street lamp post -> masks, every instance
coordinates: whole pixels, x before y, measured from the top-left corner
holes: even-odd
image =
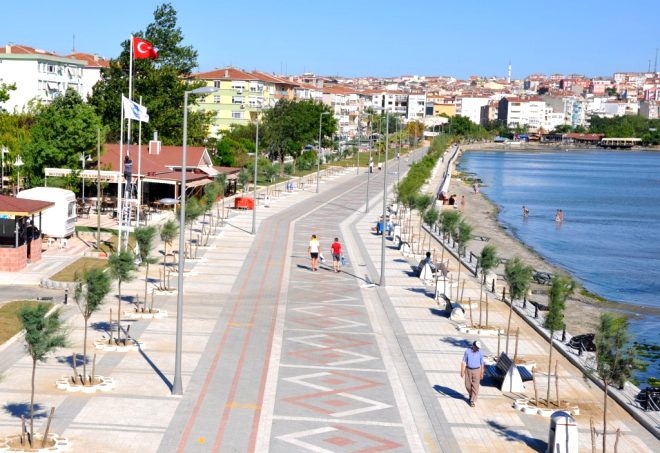
[[[258,177],[257,169],[258,163],[259,141],[259,117],[260,109],[261,108],[257,107],[256,124],[256,131],[255,150],[254,173],[254,184],[253,195],[254,201],[253,206],[252,229],[252,234],[256,234],[256,220],[257,198],[257,175]]]
[[[87,161],[91,161],[91,157],[90,155],[86,155],[82,152],[79,157],[82,165],[82,170],[84,173],[85,169],[85,162]],[[82,199],[82,204],[85,204],[85,192],[84,175],[81,175],[82,185],[81,197]]]
[[[384,179],[383,188],[382,222],[381,231],[381,264],[380,281],[379,286],[385,286],[385,254],[386,248],[385,244],[386,226],[387,188],[387,168],[389,145],[389,109],[386,115],[386,138],[385,155],[383,179]]]
[[[20,155],[19,154],[15,160],[14,165],[16,168],[17,166],[17,189],[16,191],[17,195],[20,190],[20,168],[23,164],[23,162]]]
[[[319,141],[318,145],[317,164],[316,190],[316,193],[319,193],[319,187],[320,167],[321,144],[322,136],[322,121],[323,115],[326,115],[330,113],[328,112],[321,112],[320,114],[319,125]]]
[[[178,271],[177,294],[176,335],[175,366],[174,377],[172,385],[172,395],[183,395],[181,366],[182,356],[182,332],[183,310],[183,277],[185,265],[185,230],[186,186],[187,152],[188,98],[190,94],[198,95],[199,94],[203,95],[215,92],[217,88],[207,86],[184,92],[183,135],[180,201],[179,236],[178,259],[179,273]]]
[[[4,166],[5,168],[4,156],[9,152],[8,147],[4,146],[1,148],[2,160],[2,178],[1,182],[2,194],[4,194],[5,185],[4,182]]]

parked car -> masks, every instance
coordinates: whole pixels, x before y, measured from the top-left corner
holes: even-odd
[[[594,352],[596,349],[594,342],[595,333],[588,333],[586,334],[578,335],[571,338],[568,343],[569,347],[576,349],[579,351],[585,351]]]

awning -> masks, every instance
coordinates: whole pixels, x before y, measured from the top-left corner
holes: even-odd
[[[212,180],[198,180],[194,181],[186,182],[186,188],[191,188],[203,186],[213,182]]]

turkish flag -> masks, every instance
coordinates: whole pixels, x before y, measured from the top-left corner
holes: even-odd
[[[157,51],[151,43],[143,39],[137,37],[133,37],[133,53],[135,59],[151,59],[158,60],[158,55]]]

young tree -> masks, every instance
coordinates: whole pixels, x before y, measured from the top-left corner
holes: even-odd
[[[244,196],[247,191],[247,184],[250,179],[250,175],[249,171],[245,168],[243,168],[239,173],[237,178],[240,185],[241,185]]]
[[[102,306],[105,296],[110,292],[111,286],[111,279],[109,275],[101,269],[97,268],[90,268],[83,273],[82,277],[75,279],[77,280],[74,292],[74,300],[84,319],[83,361],[83,385],[88,376],[86,372],[87,358],[87,346],[88,324],[90,317]]]
[[[511,325],[512,311],[514,300],[524,297],[529,289],[531,282],[533,271],[532,267],[527,265],[517,256],[507,262],[505,266],[505,278],[509,286],[510,306],[507,325],[506,343],[505,350],[508,355],[510,323]]]
[[[428,226],[432,231],[434,227],[438,220],[440,215],[439,211],[435,208],[429,208],[424,214],[423,220]],[[431,233],[429,236],[429,244],[428,248],[430,251],[431,245]]]
[[[67,333],[61,317],[61,312],[58,308],[48,316],[49,305],[41,304],[33,306],[27,306],[21,309],[18,316],[25,333],[24,338],[26,349],[32,360],[31,388],[30,407],[30,431],[29,442],[31,447],[33,447],[34,435],[34,401],[35,387],[36,365],[38,361],[45,362],[49,354],[58,348],[67,346]]]
[[[594,342],[596,349],[596,373],[603,383],[604,388],[603,423],[603,453],[606,452],[607,413],[608,393],[609,384],[617,384],[621,389],[626,381],[630,378],[635,364],[635,353],[634,348],[629,346],[628,322],[627,317],[606,312],[601,314],[600,321],[596,331]]]
[[[172,220],[169,220],[163,224],[160,230],[160,238],[164,245],[163,275],[163,279],[166,279],[167,273],[167,268],[168,246],[171,246],[173,241],[177,236],[179,231],[179,227],[177,223]],[[165,287],[169,288],[169,281],[165,281]]]
[[[224,222],[225,202],[225,198],[227,182],[227,177],[226,173],[218,173],[215,177],[215,181],[219,186],[219,193],[222,198],[222,212],[217,215],[218,218],[222,219],[223,224]]]
[[[117,324],[117,343],[121,342],[121,310],[122,294],[121,290],[123,282],[128,282],[134,279],[133,271],[136,269],[135,261],[135,257],[132,251],[128,250],[122,250],[121,252],[112,254],[108,257],[109,272],[112,278],[118,281],[118,301]]]
[[[149,270],[150,264],[157,264],[157,259],[151,256],[154,246],[154,242],[157,231],[155,226],[148,226],[146,227],[140,227],[135,229],[134,233],[138,248],[138,254],[141,264],[145,266],[145,281],[144,288],[143,311],[146,309],[147,294],[148,290]]]
[[[463,220],[461,220],[456,227],[456,238],[458,245],[458,270],[457,281],[460,282],[461,264],[461,257],[464,252],[467,243],[471,240],[472,236],[472,227],[468,223]]]
[[[193,238],[192,238],[194,222],[203,214],[204,208],[196,198],[192,197],[187,200],[185,216],[185,224],[189,226],[189,241],[191,245],[191,249],[189,254],[192,259],[192,248]]]
[[[447,240],[452,238],[455,234],[457,227],[461,220],[461,216],[458,211],[450,210],[443,210],[440,215],[440,223],[441,229],[443,236],[443,241],[447,242]],[[444,253],[445,247],[443,247],[442,252],[442,260],[444,260]]]
[[[482,271],[482,276],[480,290],[479,313],[479,325],[482,326],[482,302],[483,288],[486,282],[486,277],[488,273],[498,265],[500,261],[496,251],[496,247],[491,244],[487,244],[482,250],[478,260],[478,264]],[[486,325],[488,325],[488,303],[486,306]]]
[[[421,230],[424,219],[425,212],[431,205],[433,200],[431,196],[427,194],[419,194],[415,199],[415,208],[419,211],[420,220],[418,228],[419,236],[419,245],[420,249],[423,248]]]
[[[575,283],[572,279],[562,276],[555,276],[552,281],[551,287],[548,296],[548,311],[545,317],[543,327],[550,331],[550,340],[548,374],[548,383],[547,388],[546,403],[549,408],[550,401],[551,374],[552,364],[553,340],[554,332],[565,328],[564,313],[566,306],[566,301],[573,292],[575,287]],[[556,404],[559,405],[559,400]]]

